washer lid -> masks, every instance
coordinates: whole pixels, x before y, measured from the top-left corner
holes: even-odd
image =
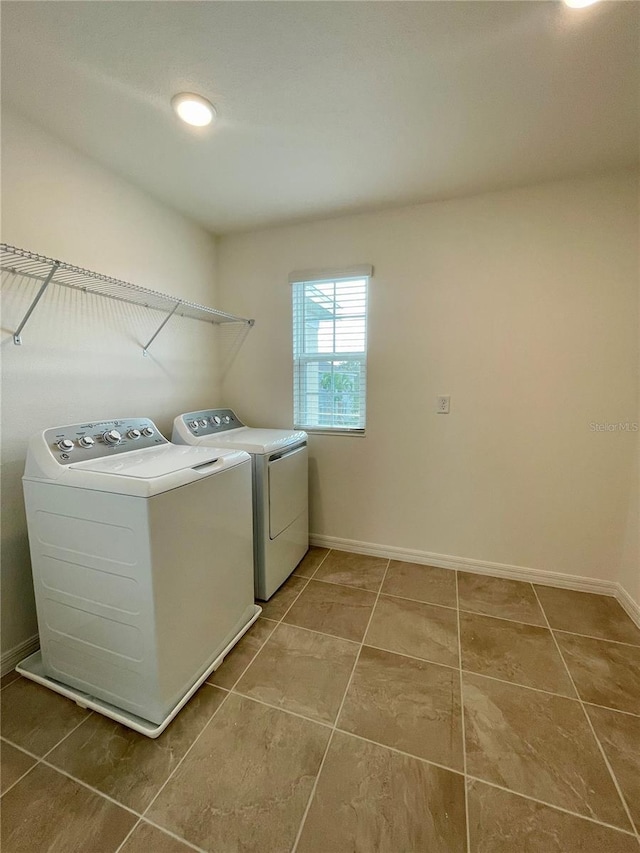
[[[222,449],[218,447],[201,447],[165,444],[160,446],[133,451],[120,455],[70,464],[68,468],[72,470],[128,477],[143,480],[154,479],[187,469],[200,469],[219,460],[216,470],[238,464],[239,460],[234,448]]]
[[[210,436],[204,436],[198,440],[198,447],[204,447],[208,443],[215,443],[219,447],[227,447],[231,446],[235,449],[255,454],[261,454],[272,453],[306,441],[308,435],[303,431],[241,427]]]

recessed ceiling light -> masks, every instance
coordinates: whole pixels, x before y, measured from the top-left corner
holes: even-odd
[[[600,0],[563,0],[566,6],[573,8],[583,8],[594,4]]]
[[[209,125],[212,121],[216,114],[215,108],[208,100],[201,96],[193,93],[181,93],[174,96],[171,101],[173,108],[179,117],[185,122],[194,126],[201,127]]]

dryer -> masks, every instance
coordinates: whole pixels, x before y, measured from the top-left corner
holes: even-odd
[[[309,545],[308,522],[308,460],[307,435],[304,431],[254,428],[246,426],[231,409],[222,408],[186,413],[175,418],[172,438],[173,442],[203,447],[213,445],[247,451],[252,457],[255,583],[256,597],[267,601],[289,576],[307,552]]]
[[[149,418],[139,418],[76,424],[48,429],[30,439],[23,481],[41,649],[17,667],[22,674],[150,736],[157,736],[259,615],[253,596],[252,498],[250,455],[234,448],[176,446],[167,441]]]

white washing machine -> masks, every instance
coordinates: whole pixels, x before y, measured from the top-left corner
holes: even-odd
[[[23,481],[41,648],[17,667],[22,674],[154,738],[160,733],[261,612],[253,598],[252,493],[250,455],[232,448],[175,446],[167,441],[149,419],[137,418],[70,425],[46,430],[30,440]]]
[[[257,599],[268,600],[289,576],[306,553],[309,547],[308,524],[308,462],[307,435],[304,431],[250,428],[244,425],[231,409],[211,409],[183,414],[175,418],[172,439],[177,444],[188,444],[202,447],[212,445],[244,450],[252,456],[253,488],[255,585]]]

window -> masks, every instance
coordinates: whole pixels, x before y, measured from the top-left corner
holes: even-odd
[[[348,432],[364,432],[366,416],[367,293],[372,267],[362,267],[336,274],[323,273],[311,274],[298,273],[291,276],[293,291],[294,417],[295,426],[299,428]]]

